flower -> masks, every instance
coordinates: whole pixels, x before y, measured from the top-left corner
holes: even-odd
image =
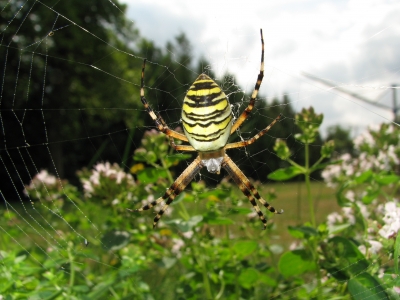
[[[379,230],[379,234],[383,237],[388,239],[396,235],[400,228],[400,208],[395,205],[397,204],[393,201],[385,203],[385,206],[384,211],[385,209],[385,214],[382,220],[386,224]]]
[[[347,218],[349,223],[353,225],[356,223],[355,217],[354,215],[353,208],[349,207],[343,207],[342,210],[345,217],[346,218]]]
[[[336,224],[337,223],[341,223],[343,222],[343,218],[339,213],[335,212],[334,212],[327,216],[327,224],[328,226],[332,226]]]
[[[180,253],[181,248],[185,245],[184,241],[181,239],[173,238],[172,240],[173,244],[171,250],[172,254],[173,253],[178,257],[182,256],[181,255],[181,251]]]
[[[124,184],[129,186],[130,185],[134,185],[134,181],[132,175],[124,172],[119,165],[115,163],[112,165],[109,161],[104,163],[99,163],[94,166],[91,174],[89,178],[85,178],[81,179],[84,191],[86,197],[92,197],[93,194],[95,194],[96,188],[101,188],[103,180],[101,180],[107,178],[108,182],[113,181],[118,185]]]
[[[380,242],[372,240],[368,240],[370,241],[367,241],[370,245],[369,251],[374,254],[376,254],[380,251],[383,246]]]
[[[368,246],[369,253],[373,254],[377,254],[382,248],[383,246],[380,242],[373,240],[368,240],[366,241],[370,246],[369,248]],[[360,245],[358,248],[360,251],[361,252],[365,255],[367,251],[366,250],[366,246],[364,245]]]

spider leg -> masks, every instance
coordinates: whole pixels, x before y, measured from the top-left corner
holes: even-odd
[[[280,115],[274,119],[271,123],[271,124],[266,127],[266,128],[262,130],[253,137],[247,140],[242,141],[233,143],[230,143],[225,146],[225,150],[226,149],[238,148],[247,146],[253,143],[258,139],[269,131],[273,125],[274,125],[282,118],[282,114],[278,114]]]
[[[242,124],[247,118],[250,113],[254,107],[256,98],[261,84],[264,76],[264,41],[263,36],[262,29],[260,29],[262,47],[261,58],[260,71],[258,75],[254,90],[253,91],[251,98],[247,107],[242,113],[233,125],[231,129],[231,134],[235,132]]]
[[[169,138],[169,142],[170,146],[176,150],[177,151],[185,151],[189,152],[192,151],[196,151],[192,146],[188,145],[176,145],[174,140],[173,137],[170,136]]]
[[[173,201],[186,187],[193,179],[195,175],[197,175],[203,166],[202,162],[199,156],[182,172],[182,173],[175,181],[167,190],[163,196],[140,208],[135,210],[136,212],[140,212],[144,210],[147,210],[163,201],[166,201],[165,205],[161,209],[154,218],[153,227],[154,228],[156,227],[157,223],[168,208],[168,207]]]
[[[168,136],[169,140],[169,143],[172,148],[177,151],[196,151],[192,146],[188,145],[176,145],[173,137],[172,136]],[[159,118],[162,123],[162,125],[167,126],[165,122],[159,114]]]
[[[182,134],[170,129],[160,115],[158,118],[152,109],[149,105],[144,95],[144,73],[145,69],[146,59],[144,59],[143,64],[141,78],[141,85],[140,94],[141,100],[147,112],[153,120],[155,123],[158,130],[169,136],[171,136],[180,140],[188,142],[188,141],[187,137],[183,134]]]
[[[222,167],[228,172],[234,181],[239,187],[243,193],[249,200],[253,206],[264,226],[264,230],[266,227],[267,221],[264,216],[262,212],[258,206],[254,198],[255,198],[265,207],[270,211],[276,214],[280,214],[283,213],[283,210],[278,211],[260,196],[257,190],[249,180],[243,173],[239,168],[231,159],[228,155],[225,154],[224,159],[222,163]]]

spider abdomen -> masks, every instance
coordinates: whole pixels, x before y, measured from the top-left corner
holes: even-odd
[[[232,117],[231,108],[227,97],[215,81],[205,74],[201,74],[195,81],[189,89],[183,102],[182,113],[182,120],[184,132],[190,143],[196,150],[201,152],[208,151],[214,151],[223,148],[226,144],[229,137],[232,124]]]

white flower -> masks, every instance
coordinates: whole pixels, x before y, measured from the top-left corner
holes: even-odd
[[[361,245],[359,246],[358,247],[359,251],[364,255],[366,254],[366,249],[365,245]]]
[[[293,251],[294,250],[303,248],[301,247],[303,246],[299,243],[301,242],[295,241],[291,243],[289,247],[289,250]]]
[[[334,212],[327,216],[327,224],[328,226],[332,226],[337,223],[342,223],[343,221],[343,217],[339,214],[340,213]]]
[[[351,207],[343,207],[342,210],[344,214],[344,215],[348,220],[349,223],[353,225],[356,223],[356,222],[353,210]]]
[[[354,191],[350,190],[348,190],[345,195],[346,198],[352,202],[356,201],[355,200],[355,195]]]
[[[400,287],[398,286],[394,286],[393,288],[394,292],[400,295]]]
[[[400,227],[400,208],[398,208],[395,202],[387,202],[385,205],[385,214],[382,220],[384,221],[385,225],[379,230],[379,234],[383,237],[388,239],[388,238],[392,237],[399,231]]]
[[[365,219],[368,219],[370,215],[370,213],[367,208],[367,206],[360,202],[357,202],[357,204],[359,208],[361,213]]]
[[[179,257],[180,255],[180,250],[185,244],[183,240],[181,239],[174,238],[172,239],[173,245],[171,249],[171,252],[175,254]]]
[[[43,183],[45,185],[52,185],[56,184],[57,180],[57,179],[55,176],[51,175],[46,171],[48,170],[42,170],[37,174],[35,175],[34,180],[35,178],[37,179]]]
[[[366,241],[369,243],[371,247],[369,249],[370,252],[374,254],[377,254],[381,249],[383,247],[381,243],[377,241],[371,240]]]
[[[396,149],[394,145],[390,145],[388,146],[387,157],[390,159],[396,164],[400,164],[398,163],[400,162],[395,151]]]
[[[381,249],[383,246],[380,242],[372,240],[367,240],[367,242],[370,246],[369,249],[369,253],[373,254],[377,254]],[[364,256],[366,253],[366,247],[365,245],[361,245],[357,247]]]
[[[183,235],[183,236],[188,239],[191,239],[194,233],[193,231],[188,231],[181,234]]]

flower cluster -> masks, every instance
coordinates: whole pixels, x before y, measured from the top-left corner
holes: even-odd
[[[379,230],[379,234],[383,237],[387,239],[394,237],[398,232],[400,228],[400,207],[397,206],[397,201],[393,201],[391,202],[387,202],[384,206],[384,217],[381,219],[384,221],[385,225]]]
[[[329,166],[322,172],[322,176],[328,184],[329,186],[334,187],[345,180],[350,176],[358,176],[367,170],[371,170],[375,172],[384,171],[398,170],[400,166],[400,162],[399,158],[400,154],[400,139],[399,130],[392,125],[383,124],[378,127],[371,127],[365,132],[354,139],[354,144],[355,150],[358,154],[357,157],[353,158],[348,154],[344,154],[340,157],[341,163],[338,165],[333,165]]]
[[[81,180],[85,196],[89,198],[95,197],[101,197],[105,196],[106,198],[115,197],[123,191],[127,191],[131,187],[135,186],[135,182],[131,174],[124,172],[120,166],[116,163],[112,164],[108,162],[103,163],[99,163],[94,166],[89,176],[81,175]],[[113,203],[118,203],[118,201],[114,201]]]
[[[47,170],[42,170],[34,176],[29,184],[30,185],[25,186],[24,193],[25,195],[35,199],[43,200],[48,201],[52,201],[58,198],[62,192],[62,182],[53,175],[49,174]]]

